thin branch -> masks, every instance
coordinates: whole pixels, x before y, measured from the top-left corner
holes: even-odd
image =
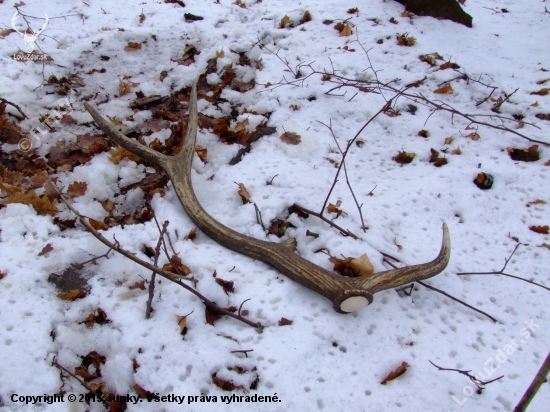
[[[466,371],[457,369],[441,367],[437,365],[430,361],[429,362],[440,371],[453,371],[457,372],[466,376],[475,384],[478,389],[477,394],[481,394],[483,390],[485,385],[496,381],[501,379],[504,375],[488,381],[482,381],[473,375],[470,374],[471,370]]]
[[[94,237],[107,246],[143,267],[150,270],[188,290],[200,299],[205,305],[226,315],[238,320],[262,331],[263,327],[260,322],[255,323],[241,316],[236,315],[226,309],[219,306],[215,303],[207,298],[195,289],[183,283],[179,275],[167,271],[157,267],[139,258],[132,253],[122,248],[117,244],[113,243],[107,239],[91,226],[89,222],[75,209],[67,202],[64,195],[60,193],[56,186],[52,184],[58,192],[60,198],[65,204],[77,217],[81,223]]]
[[[295,203],[293,206],[294,207],[304,212],[312,215],[317,217],[330,225],[338,230],[345,236],[350,236],[355,239],[359,239],[357,236],[350,231],[342,228],[334,223],[333,222],[322,215],[305,208]]]
[[[447,297],[473,310],[486,316],[492,320],[493,322],[498,323],[498,321],[493,317],[485,312],[470,305],[466,303],[439,289],[425,283],[421,281],[416,281],[416,282],[429,289],[437,292],[442,294]]]
[[[505,273],[504,272],[507,265],[518,248],[522,244],[518,243],[510,255],[507,259],[505,257],[505,263],[503,267],[500,271],[486,272],[463,272],[457,273],[458,276],[471,275],[501,275],[512,278],[520,280],[534,285],[550,291],[550,288],[533,281],[517,276]]]
[[[550,353],[549,353],[540,368],[535,377],[517,405],[512,412],[524,412],[536,394],[543,384],[543,383],[547,382],[547,377],[550,372]]]
[[[8,100],[1,97],[0,98],[0,102],[8,104],[16,108],[23,117],[24,119],[28,119],[28,117],[22,110],[18,105]]]
[[[152,311],[152,301],[154,296],[154,292],[156,277],[156,273],[153,271],[151,275],[150,284],[149,282],[148,298],[146,306],[146,314],[145,318],[150,319]],[[154,264],[156,267],[158,262],[158,258],[160,254],[160,249],[162,242],[163,237],[167,230],[167,228],[169,223],[167,219],[164,223],[162,229],[160,229],[156,216],[153,211],[153,216],[157,225],[157,228],[159,228],[159,238],[155,249]]]
[[[108,256],[112,249],[110,247],[109,249],[105,254],[98,256],[95,257],[89,260],[79,263],[72,263],[71,266],[76,269],[80,269],[81,268],[85,265],[96,261],[102,258],[110,259],[109,258]]]

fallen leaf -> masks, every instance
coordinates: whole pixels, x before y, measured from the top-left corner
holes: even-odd
[[[19,203],[23,204],[30,205],[34,208],[37,213],[41,215],[48,215],[54,216],[58,211],[56,207],[49,199],[46,195],[38,196],[33,189],[23,194],[19,192],[8,195],[3,202],[5,204]]]
[[[392,159],[396,162],[402,164],[407,164],[412,162],[416,155],[416,153],[401,151]]]
[[[235,293],[234,284],[234,282],[232,281],[228,281],[220,278],[216,278],[215,280],[223,289],[226,294],[231,293]]]
[[[120,146],[117,146],[117,147],[110,150],[108,158],[112,163],[117,164],[124,158],[127,158],[138,163],[140,160],[140,158],[132,154],[132,153],[125,149]]]
[[[408,363],[404,362],[400,365],[400,366],[393,371],[388,374],[381,383],[381,384],[385,385],[388,382],[395,379],[405,373],[407,369],[410,365]]]
[[[284,28],[291,23],[290,17],[287,15],[285,15],[281,20],[279,26],[280,29]]]
[[[0,280],[6,277],[7,275],[7,273],[3,272],[0,271]]]
[[[439,94],[453,94],[454,91],[451,85],[449,84],[447,84],[442,87],[435,90],[434,89],[434,93]]]
[[[457,69],[461,67],[457,64],[449,61],[444,63],[439,66],[439,70],[444,70],[449,68],[453,69]]]
[[[124,50],[127,51],[136,51],[141,49],[141,43],[133,42],[128,42],[127,46],[125,46]]]
[[[507,150],[511,158],[516,161],[523,161],[528,162],[537,161],[541,158],[538,149],[538,145],[533,145],[527,149],[508,148]]]
[[[86,293],[82,291],[77,289],[74,289],[66,293],[59,293],[58,292],[57,297],[63,300],[74,301],[74,300],[82,298],[86,296]]]
[[[536,84],[540,85],[545,83],[549,81],[550,79],[550,78],[546,78],[548,79],[544,79],[536,82]]]
[[[136,290],[134,289],[146,290],[145,281],[143,280],[141,281],[139,281],[130,286],[129,285],[129,290]]]
[[[241,197],[243,204],[246,204],[250,202],[250,195],[243,183],[238,183],[239,188],[238,193]]]
[[[159,79],[162,83],[167,76],[168,76],[168,72],[166,70],[162,70],[164,71],[161,71],[159,78]]]
[[[429,137],[430,133],[426,130],[423,129],[418,132],[418,136],[424,137],[425,138]]]
[[[42,256],[48,253],[53,250],[53,248],[49,242],[41,251],[38,255],[38,256]]]
[[[344,212],[340,209],[339,208],[342,202],[339,200],[336,205],[335,205],[331,203],[327,206],[327,212],[330,213],[336,213],[337,217],[341,215]]]
[[[448,160],[447,159],[443,157],[444,158],[439,158],[434,162],[434,166],[436,167],[440,167],[444,165],[448,164]]]
[[[306,10],[303,15],[299,23],[299,25],[303,24],[312,20],[312,18],[310,12]]]
[[[409,47],[413,46],[416,42],[416,39],[413,37],[409,37],[407,32],[403,34],[399,34],[395,37],[397,37],[397,41],[399,46],[405,46]]]
[[[139,15],[139,22],[140,24],[144,22],[146,18],[146,17],[143,12]]]
[[[109,226],[108,225],[104,223],[91,218],[88,218],[89,222],[92,227],[97,230],[108,230],[109,228]]]
[[[550,88],[543,88],[538,91],[529,93],[532,95],[536,95],[545,96],[549,94],[550,90]]]
[[[487,190],[491,188],[493,184],[493,179],[492,175],[484,173],[479,173],[473,181],[475,185],[479,188],[483,190]]]
[[[543,200],[539,199],[537,199],[535,200],[530,202],[526,204],[526,207],[530,207],[532,205],[543,204],[547,204],[547,202]]]
[[[545,226],[530,226],[529,229],[534,232],[541,234],[549,234],[549,231],[550,227],[547,225],[543,225]]]
[[[231,381],[222,379],[216,376],[216,372],[212,374],[213,383],[221,389],[225,391],[242,390],[245,388],[241,385],[236,385]]]
[[[206,159],[208,151],[208,149],[198,145],[195,146],[195,151],[201,161],[206,164],[207,163]]]
[[[452,144],[453,140],[454,142],[454,138],[452,137],[447,137],[446,139],[445,137],[444,143],[445,145],[449,145]]]
[[[89,328],[93,327],[94,324],[103,325],[111,322],[108,318],[106,314],[101,308],[97,308],[97,309],[90,313],[86,318],[79,322],[77,323],[80,324],[84,324]]]
[[[280,317],[282,318],[278,321],[278,325],[281,326],[292,325],[293,321],[288,319],[284,317]]]
[[[439,157],[439,151],[436,150],[432,148],[430,149],[431,153],[431,156],[429,160],[430,163],[432,163],[436,161]]]
[[[277,219],[272,220],[269,229],[268,227],[268,232],[271,234],[275,235],[280,238],[285,235],[286,230],[290,227],[295,227],[289,222],[285,221],[275,218]]]
[[[73,197],[77,197],[82,195],[86,193],[87,187],[87,183],[85,182],[74,182],[69,185],[67,192],[67,194]]]
[[[189,233],[183,238],[186,240],[191,240],[195,238],[197,233],[198,228],[192,228]]]
[[[178,325],[180,330],[180,334],[183,336],[185,336],[187,332],[187,329],[186,324],[187,318],[190,314],[183,316],[176,316]]]
[[[280,137],[281,141],[290,145],[298,145],[301,141],[301,136],[293,132],[284,132]]]
[[[354,33],[353,32],[350,26],[346,24],[342,30],[339,35],[339,37],[345,37],[350,36]]]
[[[357,276],[366,276],[370,275],[374,273],[374,268],[367,255],[363,253],[359,258],[355,258],[350,261],[350,267]]]

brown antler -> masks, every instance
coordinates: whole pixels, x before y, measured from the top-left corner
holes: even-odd
[[[295,239],[290,239],[282,243],[277,243],[260,240],[239,233],[225,226],[210,216],[200,205],[195,195],[191,178],[191,166],[194,153],[198,122],[197,105],[196,82],[192,84],[189,111],[189,123],[183,147],[176,156],[167,156],[131,140],[119,132],[90,105],[84,102],[85,107],[105,134],[112,138],[116,143],[140,158],[151,162],[163,168],[171,179],[176,193],[184,209],[201,230],[217,242],[230,249],[267,263],[288,277],[332,301],[334,309],[340,313],[354,312],[372,303],[374,293],[434,276],[444,270],[450,258],[450,239],[446,223],[443,224],[443,237],[441,249],[437,258],[431,262],[382,272],[359,278],[348,278],[322,268],[302,258],[295,253],[296,245]]]

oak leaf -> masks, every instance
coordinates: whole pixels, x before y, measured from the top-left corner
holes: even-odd
[[[85,182],[74,182],[69,185],[67,192],[67,194],[73,197],[77,197],[82,195],[86,193],[87,187],[87,183]]]

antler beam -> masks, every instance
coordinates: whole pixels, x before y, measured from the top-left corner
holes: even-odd
[[[187,133],[181,150],[176,156],[167,156],[128,138],[118,131],[89,104],[84,102],[86,108],[102,131],[120,146],[137,156],[163,168],[168,175],[183,208],[202,231],[218,243],[234,251],[265,262],[293,280],[329,299],[333,304],[333,308],[340,313],[354,312],[372,303],[374,293],[432,277],[443,271],[449,262],[450,254],[450,238],[447,226],[443,223],[443,237],[440,252],[436,259],[428,263],[390,270],[359,278],[348,278],[327,270],[306,260],[295,253],[297,243],[293,238],[281,243],[268,242],[244,235],[229,228],[217,221],[204,210],[197,199],[192,185],[191,168],[195,147],[198,123],[196,81],[192,83],[189,110],[189,119]]]

